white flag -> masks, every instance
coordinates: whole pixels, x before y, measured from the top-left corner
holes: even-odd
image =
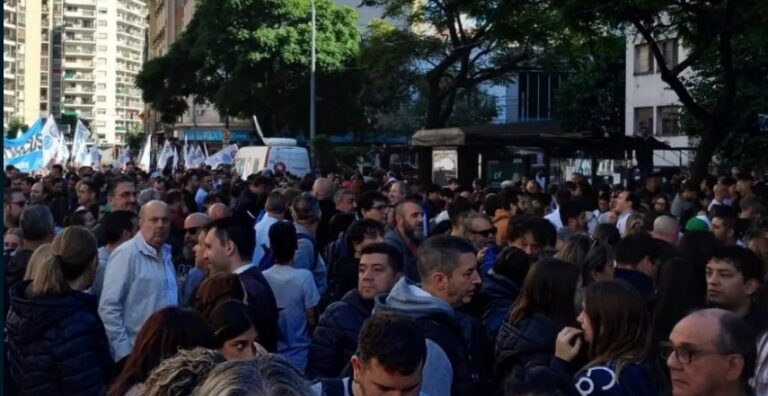
[[[189,168],[198,168],[202,164],[205,159],[204,153],[198,144],[194,148],[190,149]]]
[[[45,123],[41,132],[43,147],[42,159],[43,167],[46,167],[57,157],[58,153],[63,145],[63,140],[60,132],[55,122],[54,118],[51,114]]]
[[[54,163],[59,164],[66,167],[67,163],[70,158],[69,144],[66,139],[62,139],[60,148],[54,158]]]
[[[89,156],[90,158],[90,166],[97,170],[101,168],[101,156],[97,146],[93,145],[91,148]]]
[[[174,171],[176,170],[178,166],[179,156],[178,150],[176,146],[174,144],[173,153],[173,161],[172,166]]]
[[[85,154],[83,158],[79,161],[79,165],[77,166],[84,167],[92,167],[93,159],[92,154],[91,154],[93,150],[89,150],[87,146],[84,145],[83,151]]]
[[[157,167],[161,170],[164,169],[167,164],[167,162],[173,155],[173,150],[170,143],[170,140],[166,140],[162,150],[158,159]]]
[[[214,169],[223,164],[232,165],[237,152],[238,148],[236,144],[232,144],[228,146],[223,148],[205,160],[205,164],[210,166]]]
[[[130,149],[126,147],[121,153],[117,159],[114,164],[114,168],[117,169],[122,169],[130,160]]]
[[[91,135],[90,131],[86,128],[82,121],[78,119],[76,126],[72,150],[74,163],[76,167],[81,166],[89,154],[88,149],[86,145],[87,140]]]
[[[188,138],[185,132],[183,151],[182,149],[183,154],[183,158],[185,162],[185,169],[189,169],[190,168],[189,163],[189,159],[190,153],[188,143]]]
[[[140,155],[139,160],[138,166],[142,169],[148,172],[150,171],[151,163],[151,134],[148,134],[145,144]]]
[[[209,154],[207,148],[207,146],[204,141],[203,143],[204,153],[206,159],[209,158]]]

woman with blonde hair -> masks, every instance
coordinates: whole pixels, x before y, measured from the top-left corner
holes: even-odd
[[[53,255],[52,250],[52,246],[49,242],[40,246],[34,251],[30,257],[24,276],[24,280],[33,280],[39,272],[43,269],[49,258]]]
[[[93,283],[97,260],[97,241],[93,234],[84,227],[76,226],[66,228],[52,240],[50,257],[33,271],[32,279],[19,282],[10,289],[11,304],[6,324],[7,354],[10,365],[10,379],[16,395],[103,395],[111,378],[113,364],[104,328],[97,313],[97,303],[94,297],[83,292]]]

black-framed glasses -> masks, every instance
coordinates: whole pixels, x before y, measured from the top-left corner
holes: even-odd
[[[187,228],[184,230],[186,234],[190,234],[193,235],[197,234],[201,227],[189,227],[191,228]]]
[[[498,229],[494,228],[489,228],[489,229],[477,231],[478,230],[470,230],[473,234],[482,235],[480,236],[486,237],[486,238],[496,234]]]
[[[375,205],[371,207],[371,210],[376,210],[381,211],[385,210],[389,208],[387,205],[383,204],[384,205]]]
[[[722,355],[723,353],[716,351],[699,349],[688,346],[683,346],[675,347],[671,342],[660,342],[659,346],[660,355],[666,361],[673,353],[677,361],[683,364],[690,364],[696,356],[715,355]]]

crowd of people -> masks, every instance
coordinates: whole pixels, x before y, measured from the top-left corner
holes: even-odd
[[[55,165],[46,176],[24,175],[11,166],[5,168],[4,205],[5,321],[5,391],[12,395],[362,395],[622,395],[727,396],[768,395],[768,220],[768,185],[764,179],[738,172],[693,183],[681,173],[645,176],[638,189],[589,182],[579,173],[555,184],[540,176],[505,182],[498,188],[486,188],[480,180],[463,187],[456,178],[442,186],[380,170],[365,174],[293,177],[268,171],[242,178],[230,167],[146,173],[129,162],[123,169],[66,169]]]

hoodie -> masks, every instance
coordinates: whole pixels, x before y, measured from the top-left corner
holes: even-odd
[[[440,299],[435,297],[404,277],[396,283],[388,296],[380,295],[375,298],[374,312],[397,312],[412,317],[424,331],[426,338],[436,343],[442,348],[451,364],[453,372],[453,380],[450,393],[457,396],[481,394],[489,389],[484,379],[488,370],[484,366],[489,359],[485,334],[481,324],[469,316],[454,310],[452,306]]]

